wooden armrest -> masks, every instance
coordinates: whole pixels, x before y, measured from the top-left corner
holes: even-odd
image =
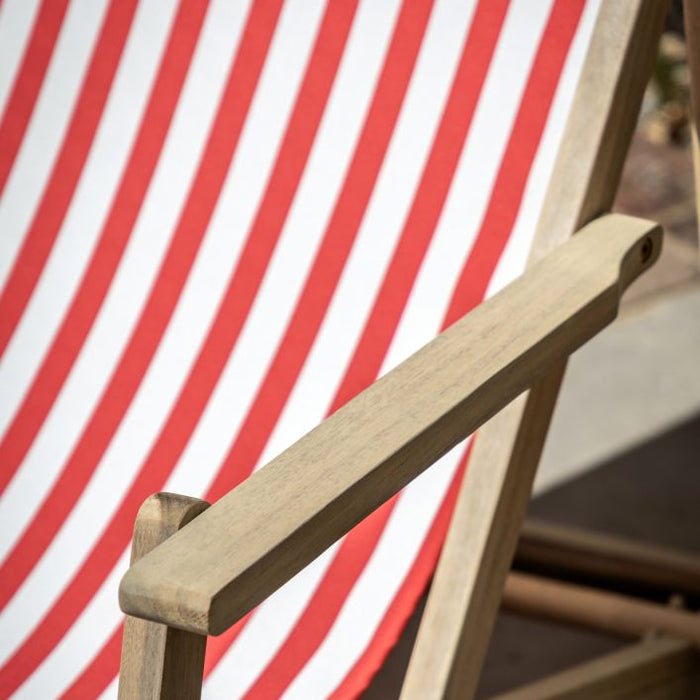
[[[415,477],[537,380],[558,360],[564,358],[614,319],[622,290],[659,256],[662,230],[653,223],[618,215],[609,215],[595,221],[496,296],[488,300],[381,379],[131,567],[120,584],[120,602],[123,612],[202,634],[220,634]]]

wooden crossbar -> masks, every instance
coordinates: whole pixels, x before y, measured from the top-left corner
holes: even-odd
[[[700,596],[700,557],[689,553],[625,538],[528,518],[522,526],[515,557],[515,568],[530,567],[579,576],[588,576],[616,583],[630,584],[658,591]]]
[[[659,638],[632,645],[512,691],[491,698],[491,700],[583,700],[590,697],[599,700],[691,700],[697,697],[699,676],[698,653],[689,642],[670,638]]]
[[[672,635],[685,639],[700,647],[700,616],[694,613],[610,592],[516,572],[512,572],[508,577],[504,590],[502,605],[504,610],[524,614],[542,619],[563,622],[633,638],[641,637],[650,630]]]

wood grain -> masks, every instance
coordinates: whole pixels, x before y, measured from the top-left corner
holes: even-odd
[[[700,663],[697,651],[687,642],[671,638],[660,638],[633,645],[515,690],[494,697],[490,700],[587,700],[591,698],[598,700],[694,700],[700,691],[699,679]]]
[[[530,495],[534,476],[565,367],[565,361],[552,364],[549,374],[497,415],[477,435],[443,551],[433,582],[402,692],[403,700],[426,700],[446,697],[473,698],[502,592]],[[595,217],[611,208],[654,58],[668,3],[663,0],[605,0],[602,4],[546,197],[530,256],[532,265]]]
[[[201,694],[206,637],[127,615],[125,620],[119,681],[119,700],[196,700]],[[135,522],[131,558],[132,565],[208,508],[209,504],[202,500],[170,493],[158,493],[148,498],[140,508]]]
[[[613,214],[591,223],[584,232],[557,250],[493,298],[485,302],[377,382],[188,525],[133,565],[120,584],[120,604],[125,612],[203,634],[220,634],[359,522],[571,352],[615,318],[621,291],[657,258],[661,244],[661,228],[646,221]]]

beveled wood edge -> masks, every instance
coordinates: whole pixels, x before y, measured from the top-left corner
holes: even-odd
[[[423,700],[451,697],[467,700],[474,694],[505,581],[529,499],[536,469],[566,364],[565,360],[481,428],[477,435],[416,640],[401,695],[404,700]],[[668,0],[627,0],[623,3],[610,0],[602,4],[548,189],[530,255],[529,265],[540,259],[588,222],[612,206],[666,13]]]
[[[490,700],[584,700],[588,698],[599,700],[691,700],[696,697],[700,672],[700,657],[696,649],[688,642],[670,637],[658,637],[629,646],[513,690],[491,697]]]
[[[126,615],[123,635],[118,690],[119,700],[133,700],[137,698],[179,698],[183,700],[197,700],[201,694],[206,637]],[[209,503],[200,499],[166,492],[161,492],[149,496],[140,507],[135,521],[131,555],[132,564],[194,519],[209,507]]]

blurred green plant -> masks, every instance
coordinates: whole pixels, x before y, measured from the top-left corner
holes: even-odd
[[[662,35],[657,58],[647,97],[647,106],[641,124],[643,134],[649,141],[659,144],[675,143],[684,144],[689,139],[688,126],[690,113],[689,104],[689,73],[686,58],[685,42],[681,35],[669,31]]]

